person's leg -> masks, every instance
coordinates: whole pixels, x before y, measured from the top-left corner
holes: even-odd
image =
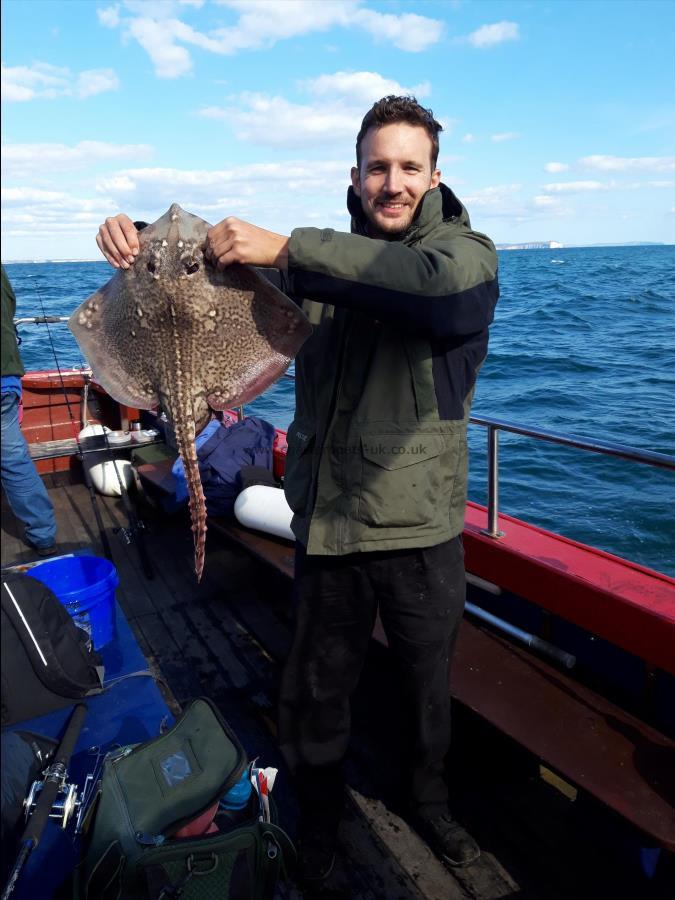
[[[56,525],[53,507],[45,486],[37,472],[20,429],[18,420],[19,398],[15,393],[8,392],[2,395],[1,418],[1,480],[9,503],[16,517],[26,525],[25,535],[27,540],[39,550],[53,548],[56,534]]]
[[[295,635],[282,677],[279,707],[279,739],[282,752],[295,776],[300,816],[298,833],[301,878],[308,880],[325,878],[332,867],[338,826],[344,805],[344,787],[342,763],[349,741],[351,720],[350,699],[359,680],[375,618],[374,595],[355,557],[307,557],[302,546],[296,547],[295,600]]]
[[[450,695],[450,671],[453,651],[465,603],[465,574],[462,542],[459,537],[438,546],[393,555],[379,566],[376,586],[382,621],[390,647],[402,671],[402,703],[409,758],[409,794],[412,813],[416,822],[435,823],[433,830],[442,832],[440,842],[437,834],[424,832],[431,845],[449,864],[464,865],[477,858],[479,851],[472,839],[448,815],[448,792],[444,774],[444,760],[449,748],[451,724]]]

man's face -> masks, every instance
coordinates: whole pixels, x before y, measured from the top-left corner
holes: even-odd
[[[439,169],[431,170],[432,140],[424,127],[401,123],[393,123],[382,127],[369,129],[362,140],[360,168],[353,167],[351,171],[352,185],[356,194],[360,197],[363,210],[368,222],[368,232],[371,237],[389,240],[395,239],[408,229],[418,206],[427,191],[439,184],[441,176]]]

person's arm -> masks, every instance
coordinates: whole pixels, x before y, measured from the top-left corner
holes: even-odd
[[[399,242],[388,242],[326,229],[302,228],[293,231],[288,247],[288,267],[297,295],[367,313],[382,322],[393,322],[402,327],[440,338],[478,333],[490,324],[499,293],[497,275],[497,258],[493,243],[485,236],[461,226],[446,239],[411,247]]]
[[[288,237],[259,227],[234,217],[228,217],[208,230],[204,251],[205,256],[215,267],[221,270],[234,263],[286,270],[288,263]]]

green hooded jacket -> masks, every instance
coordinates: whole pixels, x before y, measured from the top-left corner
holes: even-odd
[[[303,227],[292,232],[289,247],[289,272],[292,294],[299,299],[315,329],[296,358],[296,414],[289,431],[284,491],[294,515],[291,528],[310,554],[341,555],[355,552],[432,546],[458,535],[463,529],[468,471],[466,432],[476,376],[487,352],[488,329],[499,293],[495,247],[487,236],[471,230],[468,214],[449,188],[442,184],[424,195],[412,224],[400,241],[369,239],[359,200],[350,188],[348,204],[352,217],[352,234]]]

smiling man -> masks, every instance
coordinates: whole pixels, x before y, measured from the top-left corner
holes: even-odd
[[[438,187],[441,175],[436,166],[438,151],[438,136],[426,133],[424,129],[407,123],[394,122],[375,128],[367,127],[357,143],[357,166],[352,168],[351,176],[353,191],[360,200],[363,213],[368,221],[368,233],[370,237],[391,240],[402,236],[411,225],[417,208],[428,190]]]
[[[439,123],[411,97],[385,97],[366,114],[358,135],[347,203],[352,217],[351,233],[300,227],[285,237],[229,216],[209,232],[204,256],[220,268],[236,262],[279,269],[281,287],[302,305],[315,329],[296,359],[296,412],[288,433],[285,490],[297,539],[295,585],[296,629],[281,685],[279,727],[281,748],[296,777],[300,810],[299,836],[300,870],[305,881],[322,881],[332,869],[344,795],[342,765],[350,735],[350,700],[360,675],[378,611],[392,652],[400,668],[400,744],[405,753],[405,786],[411,821],[447,866],[467,866],[479,857],[478,845],[450,814],[443,766],[450,739],[450,665],[465,598],[462,533],[467,489],[467,426],[476,377],[487,352],[488,329],[498,296],[497,257],[491,240],[470,228],[469,216],[437,170]],[[111,264],[132,265],[137,244],[135,227],[126,216],[119,216],[103,224],[96,240]]]

